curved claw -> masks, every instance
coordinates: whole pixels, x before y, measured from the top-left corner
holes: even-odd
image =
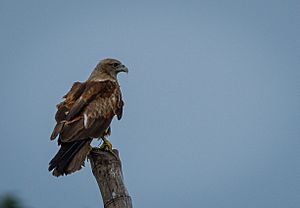
[[[98,148],[101,150],[107,151],[110,152],[118,161],[119,159],[119,157],[114,153],[112,149],[112,145],[110,141],[104,137],[102,138],[103,142],[102,145]]]
[[[108,139],[104,138],[102,138],[103,142],[101,146],[99,148],[102,150],[112,150],[112,145]]]

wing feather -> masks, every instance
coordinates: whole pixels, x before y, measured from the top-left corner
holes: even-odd
[[[111,84],[110,82],[97,82],[93,81],[95,82],[87,82],[86,87],[84,91],[77,101],[75,102],[67,116],[66,120],[69,121],[73,119],[79,112],[95,98],[98,96],[96,95],[104,95],[111,92],[108,92],[112,89],[109,89]]]
[[[84,87],[79,84],[74,84],[71,90],[65,96],[66,100],[58,105],[57,120],[57,124],[51,137],[53,140],[59,133],[59,143],[69,142],[79,140],[86,139],[87,137],[96,138],[100,137],[108,131],[112,118],[116,115],[121,120],[122,114],[123,103],[119,86],[116,82],[107,80],[99,82],[91,81],[84,83]]]
[[[58,104],[57,107],[57,111],[55,117],[55,119],[57,123],[51,135],[51,140],[55,139],[62,129],[63,125],[62,121],[64,121],[70,109],[74,104],[75,102],[80,96],[83,92],[86,86],[86,83],[76,82],[75,82],[68,93],[64,96],[62,97],[66,99],[65,100]]]

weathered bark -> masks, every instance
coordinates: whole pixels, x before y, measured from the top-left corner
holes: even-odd
[[[97,148],[93,148],[89,155],[89,158],[91,163],[92,171],[95,177],[99,187],[102,197],[104,208],[132,208],[132,202],[128,192],[124,184],[122,171],[121,162],[119,158],[118,150],[113,150],[115,154],[114,156],[111,152],[104,151]],[[116,155],[118,158],[117,160]]]

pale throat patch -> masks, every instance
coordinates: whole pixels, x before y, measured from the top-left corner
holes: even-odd
[[[115,79],[108,77],[110,78],[100,78],[94,79],[92,80],[98,82],[109,81],[107,80],[111,81],[115,81],[114,82],[117,80],[113,80]]]
[[[111,81],[116,81],[116,77],[112,77],[111,75],[104,73],[98,74],[94,74],[92,73],[88,80],[93,81],[100,81],[98,82],[110,80]]]

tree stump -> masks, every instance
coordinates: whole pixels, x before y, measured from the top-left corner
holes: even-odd
[[[110,152],[102,150],[98,148],[93,148],[90,153],[88,157],[91,163],[92,171],[95,178],[98,184],[102,197],[104,208],[132,208],[132,202],[128,192],[124,184],[123,177],[121,162],[119,156],[118,150],[114,149],[113,152],[116,154],[114,155]]]

